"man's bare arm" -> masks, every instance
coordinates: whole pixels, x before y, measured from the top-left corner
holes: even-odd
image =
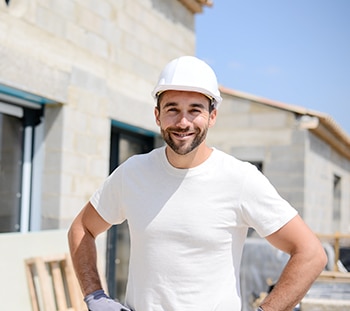
[[[105,221],[103,219],[96,211],[89,201],[86,205],[74,220],[69,230],[68,235],[69,246],[74,268],[81,287],[82,291],[85,296],[97,290],[102,289],[102,287],[97,267],[97,255],[95,241],[97,235],[107,230],[111,225]]]
[[[290,258],[279,279],[273,290],[265,299],[262,304],[263,311],[287,311],[292,310],[303,298],[315,280],[323,270],[327,262],[327,257],[323,248],[319,240],[303,221],[300,216],[296,216],[281,229],[267,237],[268,241],[277,248],[289,254]]]

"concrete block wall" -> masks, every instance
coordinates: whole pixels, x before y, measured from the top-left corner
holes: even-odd
[[[270,147],[269,155],[266,159],[266,164],[264,172],[271,182],[277,189],[281,196],[289,202],[294,207],[298,210],[299,214],[303,217],[304,213],[304,206],[305,184],[304,180],[305,170],[305,131],[303,130],[299,131],[296,127],[292,127],[292,133],[290,139],[286,145],[275,145]]]
[[[300,125],[298,119],[292,111],[274,108],[246,98],[227,94],[223,94],[224,100],[218,112],[218,117],[215,126],[209,130],[209,143],[218,148],[243,160],[254,162],[263,162],[263,172],[282,196],[296,208],[313,231],[320,233],[333,233],[337,231],[344,233],[350,232],[349,220],[350,216],[350,192],[350,161],[339,154],[328,144]],[[333,222],[333,181],[334,175],[341,176],[341,217],[339,225]]]
[[[277,189],[280,194],[296,208],[303,215],[304,197],[304,159],[305,145],[304,132],[298,130],[297,124],[293,113],[283,110],[270,107],[260,103],[231,95],[223,94],[224,100],[218,112],[217,122],[214,127],[209,130],[209,143],[242,160],[253,162],[263,162],[263,172]]]
[[[349,223],[350,215],[349,206],[350,208],[350,196],[349,192],[350,186],[350,161],[342,157],[337,153],[326,143],[311,133],[309,133],[307,139],[307,143],[309,147],[305,159],[305,179],[306,189],[314,189],[306,193],[305,202],[305,210],[307,210],[305,217],[315,231],[319,233],[328,234],[332,234],[336,232],[349,233],[350,229]],[[333,221],[333,189],[334,175],[341,177],[341,216],[338,224]]]
[[[251,147],[253,146],[289,145],[292,139],[293,129],[295,120],[293,114],[277,109],[272,108],[259,103],[254,102],[250,100],[229,95],[223,94],[223,102],[218,111],[218,118],[216,124],[211,130],[209,134],[210,141],[228,152],[231,146]]]
[[[0,83],[36,94],[54,100],[58,104],[45,107],[45,160],[43,164],[43,178],[42,223],[43,229],[66,228],[79,210],[88,199],[94,190],[108,174],[110,133],[111,119],[158,132],[153,115],[154,103],[150,94],[162,67],[171,59],[184,54],[193,55],[195,50],[194,15],[177,0],[137,0],[133,1],[121,0],[114,1],[58,0],[12,0],[7,7],[4,1],[0,2]]]

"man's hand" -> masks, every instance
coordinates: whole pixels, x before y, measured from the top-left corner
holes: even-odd
[[[88,307],[89,311],[132,311],[132,310],[124,306],[123,305],[107,296],[103,290],[98,290],[86,296],[84,299]]]

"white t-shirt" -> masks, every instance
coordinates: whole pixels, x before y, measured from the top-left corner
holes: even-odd
[[[249,227],[253,227],[262,236],[266,236],[278,230],[297,214],[296,210],[280,197],[268,180],[253,166],[215,149],[207,160],[199,166],[189,169],[176,169],[168,163],[164,147],[143,155],[133,156],[115,170],[90,200],[100,215],[110,224],[119,224],[127,218],[130,230],[131,246],[129,273],[126,298],[126,304],[136,311],[241,311],[239,276],[239,269],[244,241]]]

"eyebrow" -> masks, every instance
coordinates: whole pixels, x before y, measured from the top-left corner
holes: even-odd
[[[178,103],[174,102],[168,102],[164,104],[163,109],[171,107],[175,107],[178,106]],[[196,108],[205,109],[205,105],[200,103],[191,103],[190,106],[192,108]]]

